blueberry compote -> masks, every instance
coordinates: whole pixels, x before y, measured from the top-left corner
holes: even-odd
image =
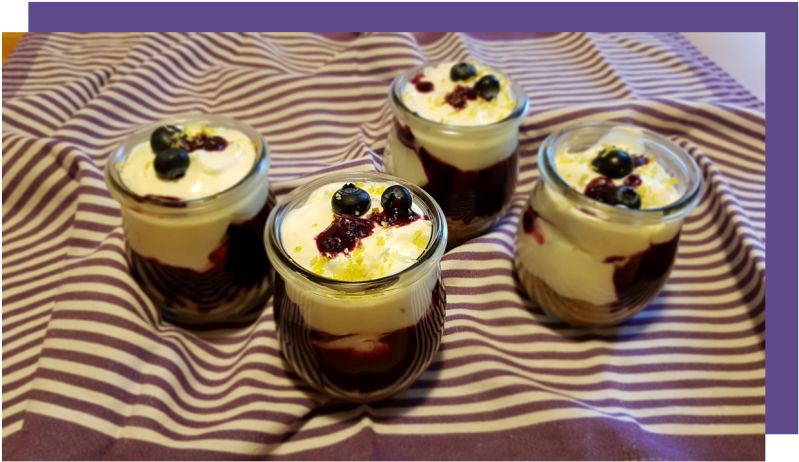
[[[209,327],[250,322],[262,309],[268,297],[270,286],[268,280],[270,266],[263,244],[264,229],[268,215],[272,207],[271,196],[256,215],[239,223],[230,223],[219,246],[208,254],[208,267],[201,271],[168,264],[155,257],[143,257],[127,244],[126,248],[128,261],[133,275],[158,304],[165,319],[171,322],[191,324],[209,324],[207,320],[214,320]]]
[[[274,315],[283,356],[294,371],[309,384],[334,398],[367,403],[394,395],[407,387],[429,366],[439,348],[445,317],[446,295],[441,279],[439,263],[446,243],[446,230],[441,211],[429,195],[411,185],[392,184],[386,180],[395,178],[377,174],[368,174],[371,181],[350,183],[316,182],[294,193],[293,197],[270,215],[267,249],[275,269],[274,296]]]

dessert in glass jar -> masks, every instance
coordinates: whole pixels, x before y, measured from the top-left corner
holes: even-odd
[[[658,294],[668,277],[674,262],[683,219],[697,204],[701,196],[701,172],[695,161],[685,150],[666,138],[651,131],[632,126],[601,122],[578,125],[552,134],[541,145],[538,156],[540,177],[523,211],[517,234],[515,264],[519,280],[534,302],[547,312],[573,325],[584,326],[606,326],[620,323],[640,311]]]
[[[527,113],[528,99],[523,90],[505,75],[477,61],[447,62],[413,68],[399,77],[390,85],[389,100],[393,108],[394,120],[385,154],[385,168],[388,173],[401,177],[422,187],[434,197],[444,211],[449,229],[449,247],[454,246],[491,229],[506,212],[516,185],[518,173],[519,126]]]
[[[229,118],[207,115],[187,115],[164,120],[135,132],[110,156],[106,168],[106,181],[112,195],[120,204],[126,244],[126,256],[133,276],[159,309],[165,320],[181,324],[211,326],[250,322],[258,316],[269,295],[269,266],[263,243],[264,226],[270,210],[267,176],[268,148],[261,136],[250,127]]]
[[[397,178],[381,174],[361,172],[328,175],[298,188],[288,200],[274,209],[267,224],[266,248],[275,271],[274,294],[274,315],[283,356],[297,374],[312,386],[335,398],[358,402],[368,402],[388,397],[408,387],[427,367],[435,356],[443,333],[446,299],[440,271],[440,261],[446,245],[447,227],[441,210],[432,198],[420,188]]]

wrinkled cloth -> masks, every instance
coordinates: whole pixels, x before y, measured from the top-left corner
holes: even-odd
[[[266,459],[763,459],[765,422],[765,106],[678,34],[431,34],[385,33],[320,35],[295,33],[209,34],[35,34],[26,34],[3,72],[3,458],[8,459]],[[246,328],[214,333],[193,332],[164,322],[128,271],[118,204],[110,198],[102,175],[107,156],[135,128],[178,113],[197,112],[231,116],[256,128],[271,145],[270,188],[277,201],[312,177],[340,170],[383,170],[382,155],[393,116],[386,100],[389,82],[404,70],[424,62],[473,58],[508,73],[529,93],[531,111],[521,127],[520,176],[510,210],[494,230],[449,251],[441,261],[448,300],[444,339],[432,366],[403,394],[369,406],[333,402],[312,390],[286,369],[276,342],[271,300],[256,323]],[[685,222],[674,271],[663,291],[650,306],[618,328],[578,329],[547,316],[526,297],[513,273],[514,238],[520,212],[538,176],[535,152],[550,132],[586,120],[612,120],[635,124],[660,132],[681,145],[700,163],[705,184],[702,202]]]

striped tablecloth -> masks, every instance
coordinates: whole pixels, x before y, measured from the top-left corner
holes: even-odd
[[[765,125],[763,105],[677,34],[377,34],[27,34],[3,72],[3,458],[151,458],[544,459],[762,459],[764,454],[765,197]],[[391,114],[386,98],[388,82],[403,70],[427,60],[455,60],[470,57],[506,71],[528,91],[532,110],[522,127],[521,174],[511,210],[496,229],[447,253],[442,263],[448,298],[446,329],[441,350],[431,367],[406,393],[371,406],[330,402],[301,384],[283,368],[270,303],[255,326],[241,330],[203,335],[160,322],[152,304],[131,278],[125,262],[119,209],[106,190],[102,173],[108,153],[136,127],[176,113],[197,111],[233,116],[257,128],[272,146],[271,187],[278,200],[310,177],[338,170],[380,170]],[[584,120],[618,120],[662,132],[687,149],[701,165],[707,187],[703,201],[686,222],[672,278],[653,304],[622,327],[590,330],[571,328],[544,315],[521,291],[511,271],[514,235],[521,207],[538,176],[535,154],[542,139],[553,130]]]

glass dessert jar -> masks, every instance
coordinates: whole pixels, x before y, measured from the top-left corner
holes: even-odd
[[[517,233],[515,265],[520,282],[535,303],[547,312],[573,325],[582,326],[606,326],[621,323],[645,307],[659,292],[669,276],[675,257],[683,219],[697,204],[701,196],[701,173],[697,164],[686,151],[671,141],[653,132],[632,126],[601,122],[581,124],[552,134],[541,145],[538,156],[540,177],[523,212]]]
[[[213,326],[246,323],[255,319],[263,308],[269,295],[269,266],[263,243],[264,226],[270,210],[267,172],[269,160],[267,144],[255,130],[230,118],[206,115],[187,115],[164,120],[134,132],[111,154],[106,167],[106,181],[112,196],[120,203],[126,246],[126,256],[133,276],[159,309],[164,320],[180,324]]]
[[[289,199],[274,209],[267,222],[266,249],[275,272],[274,293],[274,315],[281,348],[286,361],[303,380],[331,397],[356,402],[370,402],[396,394],[412,384],[433,360],[441,341],[445,316],[446,296],[440,273],[440,261],[446,245],[447,230],[442,211],[432,198],[420,188],[397,178],[378,173],[354,172],[324,176],[295,190]]]
[[[519,127],[528,110],[528,99],[522,88],[499,72],[475,62],[448,62],[413,68],[395,79],[388,95],[395,116],[384,158],[386,171],[420,186],[433,196],[444,211],[449,228],[449,247],[454,246],[490,230],[506,212],[516,185],[518,174]]]

